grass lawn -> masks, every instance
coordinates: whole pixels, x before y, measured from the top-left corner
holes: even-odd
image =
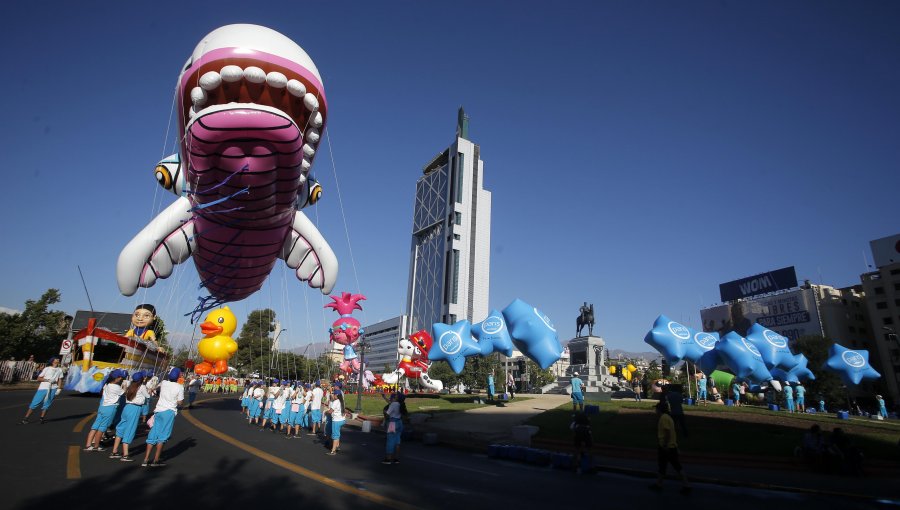
[[[475,403],[476,395],[432,395],[421,397],[411,396],[406,399],[407,410],[411,414],[419,412],[429,413],[456,412],[495,404],[483,404]],[[362,395],[362,415],[381,418],[383,409],[387,402],[378,395]],[[345,405],[348,410],[354,410],[356,406],[357,395],[345,395]],[[527,400],[531,397],[521,397],[517,396],[516,401]]]
[[[762,408],[744,407],[737,408],[718,405],[704,406],[685,406],[687,428],[691,435],[685,438],[679,430],[678,444],[684,452],[789,457],[800,443],[803,433],[813,424],[817,422],[826,434],[836,427],[841,427],[864,452],[867,458],[894,460],[900,458],[900,422],[886,422],[864,419],[839,420],[833,415],[790,414],[783,412],[772,412]],[[657,419],[653,407],[655,400],[642,402],[620,401],[599,403],[585,402],[600,406],[600,414],[591,417],[593,435],[595,443],[638,448],[655,448]],[[565,404],[533,418],[527,423],[541,427],[537,438],[570,442],[572,437],[569,427],[572,417],[571,404]]]

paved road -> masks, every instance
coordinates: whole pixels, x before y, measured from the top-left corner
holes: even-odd
[[[254,508],[247,506],[262,503],[269,507],[312,505],[317,509],[360,508],[426,508],[445,509],[500,508],[512,504],[519,508],[547,508],[547,504],[567,506],[611,504],[617,501],[628,506],[721,505],[727,502],[729,510],[747,508],[758,510],[764,505],[816,504],[823,508],[881,508],[872,501],[699,484],[690,496],[680,496],[674,481],[663,495],[648,491],[646,478],[607,473],[579,476],[573,473],[488,458],[482,454],[412,443],[403,445],[402,465],[382,466],[384,435],[349,428],[342,439],[342,452],[333,458],[312,436],[289,440],[246,424],[239,416],[237,399],[203,398],[194,410],[178,414],[173,435],[164,452],[165,468],[142,468],[139,462],[124,463],[106,458],[108,452],[81,452],[98,398],[64,394],[53,404],[47,424],[18,425],[32,391],[0,392],[0,429],[3,451],[0,480],[3,497],[2,508],[45,509],[50,506],[99,506],[110,502],[132,510],[172,504],[194,504],[201,508]],[[144,433],[139,433],[133,455],[142,457]]]

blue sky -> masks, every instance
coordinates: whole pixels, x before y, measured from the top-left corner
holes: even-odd
[[[162,194],[151,173],[156,161],[174,151],[177,128],[170,120],[175,81],[186,58],[204,35],[220,25],[244,22],[264,25],[290,36],[311,55],[323,77],[328,98],[330,153],[318,156],[313,171],[325,187],[325,199],[311,213],[343,264],[336,289],[366,293],[363,323],[401,314],[405,305],[414,186],[423,165],[453,140],[457,107],[464,106],[471,119],[470,138],[482,147],[486,186],[493,194],[491,307],[502,308],[517,296],[545,310],[567,339],[574,334],[574,319],[582,300],[595,303],[598,332],[613,349],[648,350],[642,339],[660,312],[699,327],[699,308],[718,301],[718,283],[789,265],[797,266],[798,278],[838,286],[858,284],[870,240],[900,232],[900,94],[900,6],[890,2],[412,2],[289,2],[276,9],[256,2],[151,2],[17,2],[6,7],[1,38],[7,48],[3,132],[7,192],[0,204],[4,248],[0,253],[0,307],[18,309],[50,287],[62,290],[62,311],[88,308],[77,266],[82,268],[95,310],[128,311],[141,301],[155,303],[172,331],[191,333],[186,317],[198,295],[196,269],[186,262],[170,278],[128,299],[118,293],[114,271],[119,251],[173,196]],[[287,347],[325,340],[334,313],[320,311],[325,300],[278,266],[261,292],[233,306],[241,318],[255,308],[271,307],[283,318]]]

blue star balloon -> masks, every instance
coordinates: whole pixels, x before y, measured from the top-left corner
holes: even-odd
[[[486,356],[494,352],[500,352],[508,357],[512,356],[513,346],[512,339],[501,311],[491,310],[487,318],[483,321],[472,326],[472,334],[476,338],[481,349],[481,355]]]
[[[837,373],[842,379],[846,386],[853,386],[858,385],[863,379],[877,379],[882,376],[870,366],[868,359],[869,355],[868,350],[850,350],[836,343],[829,348],[829,357],[826,362],[824,368]]]
[[[794,356],[794,364],[788,371],[789,374],[795,377],[800,381],[815,380],[815,376],[811,370],[807,367],[808,363],[808,359],[801,353]]]
[[[754,345],[733,331],[726,334],[715,346],[720,358],[739,379],[751,382],[764,382],[773,379],[763,360],[760,353]]]
[[[746,339],[754,345],[760,353],[762,358],[768,369],[777,368],[787,371],[795,364],[794,354],[790,351],[787,338],[758,324],[755,324],[748,330]]]
[[[479,355],[481,351],[476,340],[472,337],[471,324],[466,319],[451,325],[436,322],[432,327],[432,335],[434,342],[427,358],[432,361],[445,360],[457,375],[464,369],[466,356]]]
[[[718,350],[714,349],[713,350],[707,351],[700,359],[698,363],[701,371],[705,374],[711,374],[725,364],[720,358]]]
[[[698,332],[690,328],[689,329],[692,333],[690,342],[684,344],[684,353],[683,358],[697,364],[701,360],[702,356],[714,349],[719,340],[719,334],[715,332]]]
[[[562,354],[562,350],[556,330],[549,318],[538,310],[520,299],[516,299],[501,312],[508,326],[510,335],[515,346],[525,355],[537,363],[542,369],[546,369],[560,358]]]
[[[662,354],[670,365],[674,364],[684,359],[688,359],[693,362],[697,362],[703,354],[713,348],[717,339],[706,334],[700,338],[702,344],[695,342],[695,332],[686,326],[671,320],[664,315],[660,315],[655,321],[652,329],[647,334],[644,340]]]

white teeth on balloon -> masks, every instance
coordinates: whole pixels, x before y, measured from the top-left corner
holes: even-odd
[[[301,173],[301,174],[299,177],[299,183],[302,184],[306,182],[307,178],[306,174]]]
[[[206,103],[208,99],[207,91],[200,87],[194,87],[191,91],[191,100],[194,106],[201,106]]]
[[[287,82],[287,89],[293,96],[301,98],[305,96],[306,92],[306,88],[303,83],[294,79],[292,79]]]
[[[303,170],[308,171],[311,167],[311,161],[306,157],[304,157],[301,163],[301,167]]]
[[[223,81],[232,83],[240,80],[243,76],[243,70],[239,66],[233,65],[228,65],[223,67],[221,71],[221,77]]]
[[[192,106],[189,110],[189,116],[191,117],[195,116],[197,112],[196,113],[195,107]]]
[[[323,124],[323,120],[322,116],[320,112],[315,112],[310,119],[310,125],[311,125],[316,128],[321,128]]]
[[[320,136],[319,131],[314,128],[309,128],[306,133],[306,140],[311,143],[315,144],[319,142]]]
[[[266,81],[266,73],[260,67],[251,66],[243,70],[243,77],[251,83],[258,84],[262,83]]]
[[[304,105],[310,112],[314,112],[318,109],[319,105],[318,99],[312,93],[308,93],[304,95],[303,100]]]
[[[266,75],[266,81],[268,85],[274,88],[285,88],[288,82],[288,81],[285,75],[277,71],[273,71]]]
[[[303,151],[305,155],[306,156],[310,158],[315,154],[315,149],[313,149],[310,145],[306,144],[304,144],[302,148]]]
[[[220,86],[222,81],[222,77],[219,73],[214,71],[211,71],[206,73],[200,78],[199,83],[200,87],[207,91],[213,90]]]

